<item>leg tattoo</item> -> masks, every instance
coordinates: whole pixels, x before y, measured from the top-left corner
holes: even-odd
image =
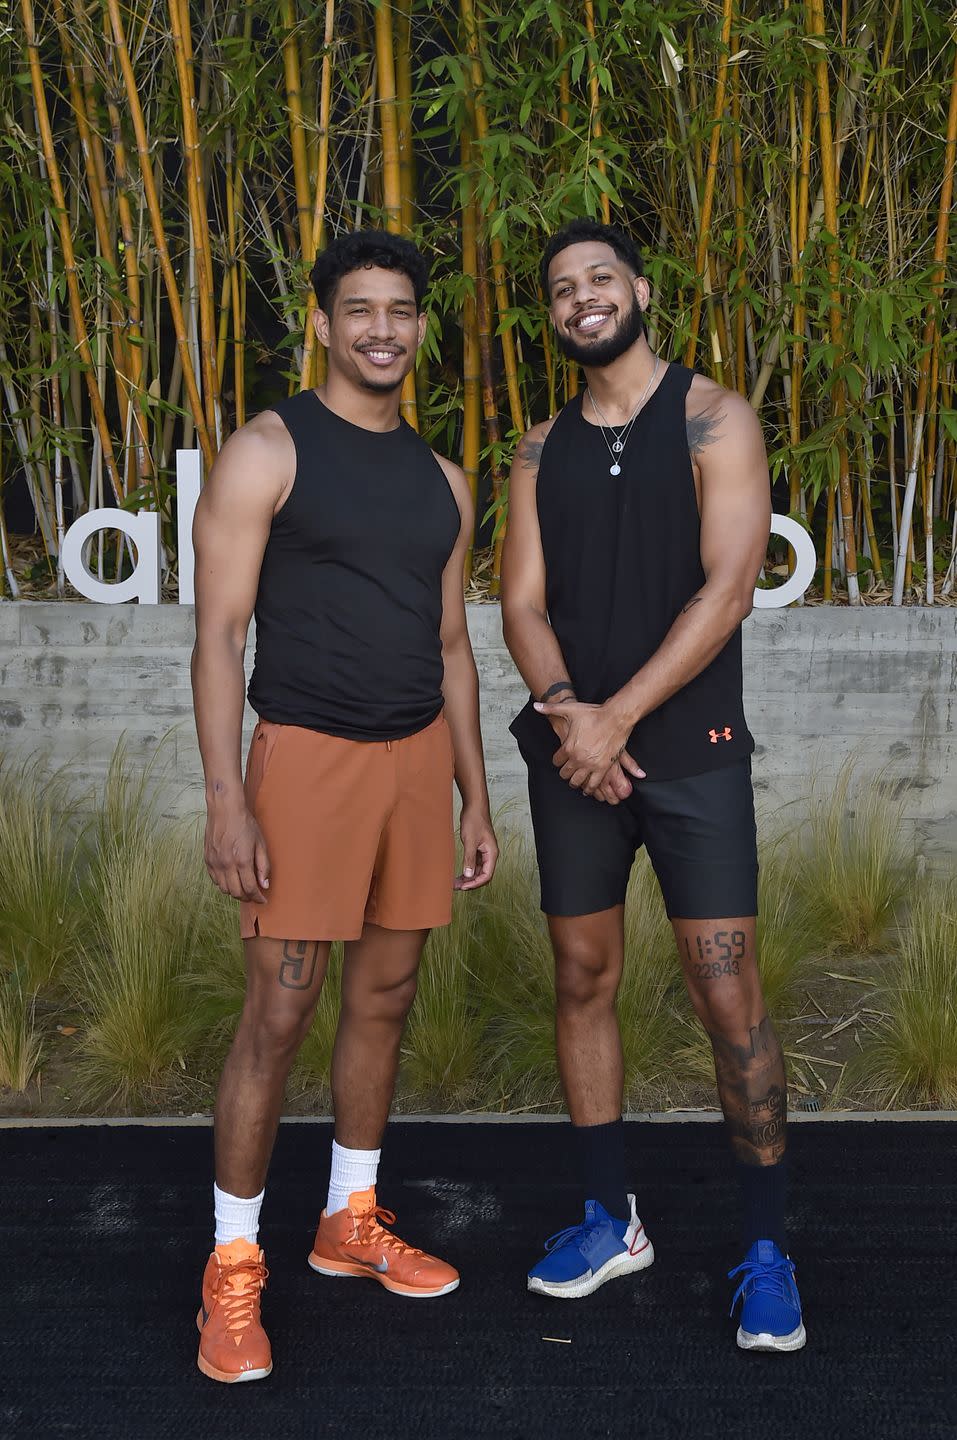
[[[776,1163],[784,1153],[786,1141],[786,1085],[782,1051],[769,1017],[765,1016],[758,1024],[750,1029],[748,1045],[739,1045],[714,1032],[710,1034],[713,1049],[718,1092],[736,1158],[747,1164],[764,1165]]]
[[[314,980],[319,952],[319,942],[295,941],[285,941],[283,949],[283,957],[280,963],[278,975],[279,982],[283,987],[296,990],[305,990],[310,988]]]

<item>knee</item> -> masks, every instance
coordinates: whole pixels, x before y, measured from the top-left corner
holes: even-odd
[[[620,976],[620,963],[608,949],[588,939],[564,942],[555,952],[556,978],[556,997],[559,1008],[574,1008],[591,1005],[614,1005]]]
[[[313,1006],[287,1006],[280,1007],[247,1007],[243,1014],[238,1038],[244,1039],[253,1052],[258,1062],[265,1064],[288,1062],[295,1056],[310,1028]]]
[[[417,991],[417,972],[390,983],[358,988],[343,996],[343,1005],[354,1019],[364,1022],[373,1022],[391,1025],[403,1024],[413,1004]]]

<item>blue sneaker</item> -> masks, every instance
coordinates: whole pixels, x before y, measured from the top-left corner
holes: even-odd
[[[655,1258],[653,1248],[636,1213],[634,1195],[629,1195],[630,1220],[619,1220],[609,1215],[598,1201],[586,1200],[584,1222],[556,1233],[546,1243],[546,1256],[528,1272],[528,1290],[557,1298],[579,1298],[590,1294],[612,1278],[649,1267]]]
[[[729,1272],[729,1278],[743,1275],[731,1305],[731,1314],[740,1297],[743,1301],[737,1338],[737,1347],[748,1350],[771,1351],[793,1351],[805,1347],[806,1333],[802,1321],[801,1303],[794,1279],[795,1265],[771,1240],[759,1240],[752,1245],[741,1264]]]

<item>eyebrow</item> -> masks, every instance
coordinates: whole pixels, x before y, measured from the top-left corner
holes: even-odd
[[[375,302],[368,297],[358,296],[348,296],[343,298],[341,303],[346,304],[370,304]],[[411,297],[392,297],[388,303],[393,305],[414,306],[416,301]]]

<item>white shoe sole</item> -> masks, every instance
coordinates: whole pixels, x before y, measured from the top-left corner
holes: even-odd
[[[589,1273],[586,1277],[568,1282],[548,1282],[536,1277],[528,1277],[527,1287],[530,1292],[542,1294],[552,1298],[569,1299],[581,1298],[593,1293],[608,1281],[623,1275],[648,1268],[654,1262],[654,1251],[651,1241],[647,1240],[640,1251],[633,1255],[626,1251],[612,1258],[596,1273]]]
[[[768,1352],[791,1352],[803,1348],[806,1343],[806,1332],[802,1322],[797,1328],[788,1335],[778,1336],[765,1332],[753,1334],[739,1327],[737,1334],[737,1346],[744,1350]]]
[[[310,1257],[306,1260],[313,1271],[326,1277],[339,1279],[366,1278],[377,1280],[390,1293],[398,1295],[402,1298],[417,1299],[437,1298],[453,1292],[460,1285],[460,1277],[441,1287],[427,1290],[417,1290],[410,1287],[397,1287],[376,1270],[341,1270],[324,1267]]]

